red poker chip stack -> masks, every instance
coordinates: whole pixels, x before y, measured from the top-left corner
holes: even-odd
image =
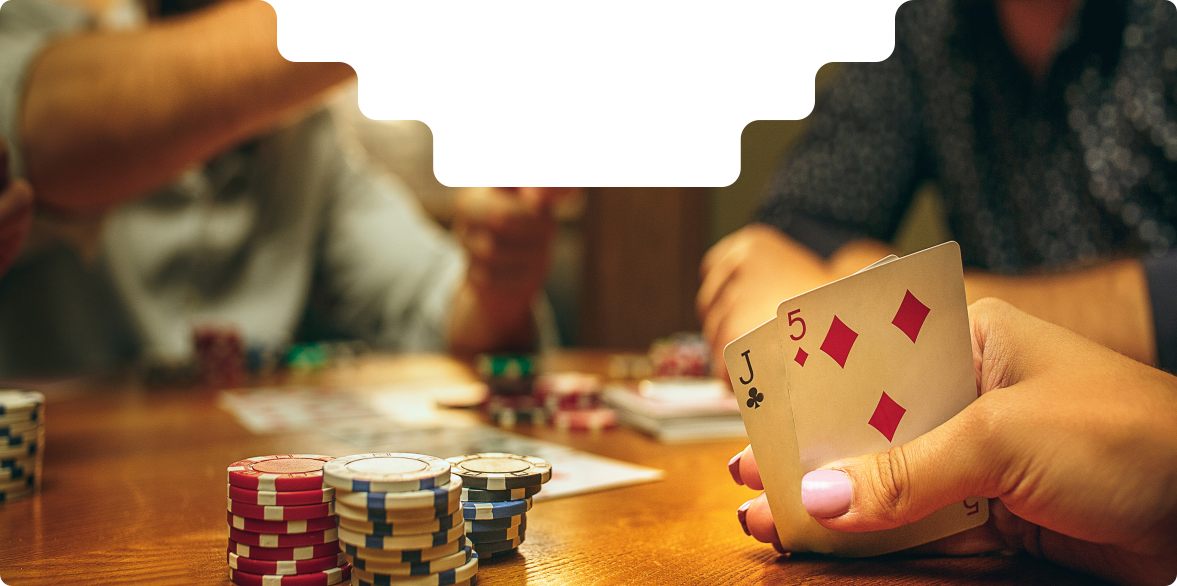
[[[230,581],[241,586],[329,586],[350,580],[351,568],[339,545],[334,489],[322,484],[322,467],[332,456],[292,454],[256,457],[239,461],[228,467],[228,560]]]
[[[245,379],[245,353],[241,334],[235,326],[222,324],[201,324],[193,328],[193,340],[198,376],[202,383],[214,387],[229,387],[241,385]]]
[[[611,409],[601,407],[602,384],[599,377],[591,374],[568,372],[543,375],[538,378],[535,385],[537,397],[549,414],[554,426],[562,430],[579,430],[598,431],[615,426],[617,422],[616,412]]]

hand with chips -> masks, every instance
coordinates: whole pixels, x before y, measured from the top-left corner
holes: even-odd
[[[483,187],[463,189],[457,196],[454,232],[470,259],[467,277],[453,307],[450,335],[451,349],[460,354],[502,349],[525,349],[534,345],[534,326],[531,312],[533,303],[543,288],[550,262],[552,246],[557,226],[554,207],[560,200],[578,195],[579,191],[573,188],[500,188]]]
[[[1124,584],[1171,584],[1177,573],[1177,378],[1124,357],[1064,329],[1032,317],[1001,301],[984,300],[969,307],[979,399],[946,423],[908,443],[883,452],[833,462],[804,476],[801,489],[804,508],[824,527],[838,531],[859,532],[889,529],[915,521],[941,508],[976,495],[991,497],[991,518],[985,525],[921,547],[921,551],[962,555],[1004,550],[1020,550]],[[781,548],[764,494],[740,507],[739,518],[750,535]],[[763,488],[753,453],[747,449],[729,464],[736,481],[758,490]]]
[[[698,316],[703,325],[704,335],[712,349],[718,378],[727,379],[722,352],[727,344],[775,316],[779,302],[852,273],[891,253],[888,248],[878,243],[864,241],[849,244],[827,261],[774,228],[758,224],[752,224],[724,238],[707,252],[700,267],[702,283],[696,299]]]
[[[0,276],[8,269],[18,254],[28,233],[33,218],[33,192],[28,183],[21,179],[9,181],[8,170],[8,155],[7,146],[2,138],[0,138]]]

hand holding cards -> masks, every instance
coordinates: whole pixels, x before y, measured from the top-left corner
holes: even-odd
[[[812,551],[851,556],[875,555],[912,547],[980,525],[988,518],[987,499],[966,499],[906,526],[877,532],[841,533],[822,528],[801,504],[801,477],[834,460],[885,450],[908,441],[940,425],[971,403],[977,394],[959,248],[955,243],[948,243],[900,259],[888,258],[854,275],[780,303],[777,317],[728,345],[723,352],[733,387],[741,401],[741,409],[782,545],[791,551]]]

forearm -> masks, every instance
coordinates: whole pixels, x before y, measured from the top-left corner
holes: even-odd
[[[50,46],[35,62],[29,74],[21,122],[27,172],[43,204],[65,212],[95,212],[165,183],[187,167],[207,159],[274,124],[313,102],[326,90],[354,74],[345,63],[288,63],[277,51],[274,9],[259,0],[226,2],[189,17],[126,33],[102,32],[64,38]]]
[[[499,302],[487,300],[467,281],[461,287],[455,297],[449,325],[449,351],[460,356],[471,356],[479,353],[493,351],[530,351],[535,349],[537,336],[534,317],[529,303],[520,303],[517,299]]]
[[[1144,271],[1139,261],[1125,260],[1060,275],[1010,277],[981,272],[966,273],[966,292],[969,304],[986,297],[997,297],[1032,315],[1065,327],[1127,356],[1147,364],[1156,364],[1156,347],[1151,305]]]

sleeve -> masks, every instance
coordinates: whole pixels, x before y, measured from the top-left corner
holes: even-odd
[[[38,0],[9,0],[0,7],[0,136],[9,148],[9,172],[11,177],[23,177],[25,172],[22,148],[23,138],[20,134],[21,103],[24,97],[26,77],[34,60],[53,37],[90,26],[90,19],[85,12],[78,8],[64,4]]]
[[[755,217],[755,221],[772,225],[826,258],[850,240],[867,237],[891,241],[918,185],[926,176],[929,165],[922,162],[920,106],[914,71],[914,57],[903,41],[904,23],[899,19],[894,53],[883,62],[846,64],[833,84],[818,100],[809,120],[809,129],[791,154],[783,160]]]
[[[1152,309],[1157,352],[1157,366],[1170,373],[1177,373],[1177,252],[1171,252],[1163,256],[1146,258],[1143,262]]]
[[[317,282],[311,303],[326,309],[332,328],[340,335],[363,340],[374,347],[394,351],[444,351],[447,346],[448,322],[453,299],[465,273],[467,263],[459,246],[423,212],[419,205],[399,180],[360,168],[353,157],[339,156],[334,178],[329,184],[333,192],[322,240]]]

